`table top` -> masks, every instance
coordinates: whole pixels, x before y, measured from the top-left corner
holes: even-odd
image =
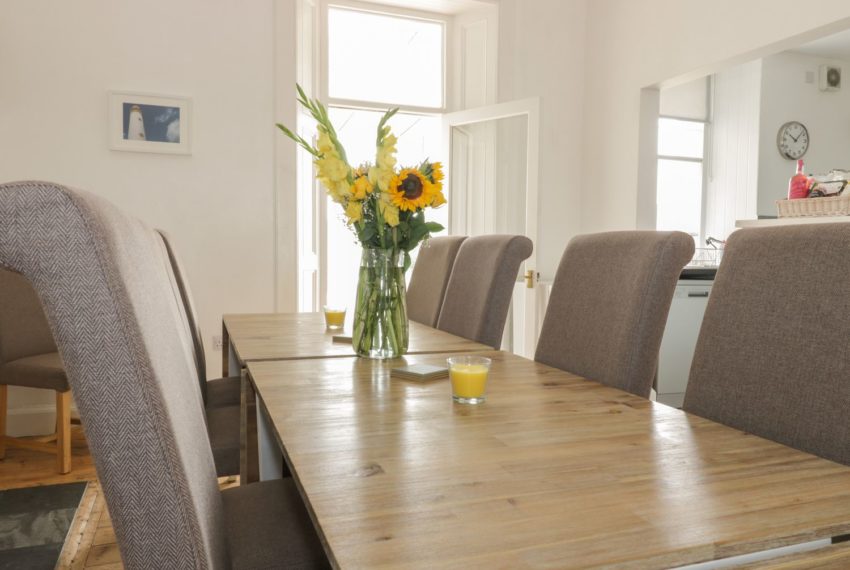
[[[488,567],[668,567],[721,558],[850,533],[850,472],[849,468],[507,353],[493,352],[487,403],[475,407],[452,403],[448,379],[424,382],[389,379],[388,371],[400,361],[380,362],[354,358],[249,363],[249,372],[333,563],[339,567],[412,567],[433,568]],[[406,356],[406,363],[442,364],[449,354]]]
[[[304,359],[354,356],[351,343],[332,342],[333,335],[351,335],[350,318],[346,323],[345,331],[326,329],[323,313],[270,313],[266,314],[230,314],[223,317],[224,327],[239,361]],[[493,349],[491,347],[411,321],[408,354],[443,352],[472,352]]]

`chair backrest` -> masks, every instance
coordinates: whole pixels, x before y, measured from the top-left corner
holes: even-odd
[[[521,263],[530,256],[534,246],[528,237],[517,235],[486,235],[467,238],[460,246],[446,289],[445,296],[437,324],[438,329],[499,349],[517,274]]]
[[[166,249],[174,278],[180,293],[188,330],[192,340],[194,358],[202,396],[205,402],[207,397],[206,382],[206,360],[202,333],[197,317],[197,313],[186,274],[176,250],[168,234],[162,230],[157,231]]]
[[[40,301],[33,287],[24,276],[8,270],[0,269],[0,364],[24,357],[55,352],[57,349]]]
[[[28,278],[38,292],[64,362],[113,523],[124,564],[128,568],[225,568],[229,566],[222,502],[205,425],[191,353],[191,344],[180,321],[179,294],[168,277],[169,261],[156,232],[95,196],[45,182],[21,182],[0,185],[0,262]]]
[[[536,351],[535,360],[644,397],[649,396],[657,366],[659,349],[676,284],[683,267],[693,256],[694,240],[682,232],[624,231],[577,236],[568,243],[556,274]]]
[[[850,423],[847,416],[850,405],[850,338],[850,222],[738,230],[730,236],[707,305],[692,364],[684,402],[684,410],[727,425],[850,466]]]
[[[407,305],[408,317],[412,320],[432,327],[436,326],[445,295],[446,288],[458,251],[466,236],[442,236],[429,239],[420,247],[417,259],[413,269],[407,293]]]

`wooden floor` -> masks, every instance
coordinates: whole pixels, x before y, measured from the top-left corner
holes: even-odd
[[[0,490],[83,481],[90,482],[83,496],[59,560],[57,569],[74,569],[95,568],[99,570],[114,570],[123,568],[111,523],[82,430],[79,426],[72,427],[72,471],[64,475],[56,474],[55,455],[11,447],[7,448],[6,458],[0,461]]]
[[[84,494],[72,524],[57,566],[58,570],[74,569],[118,570],[123,568],[111,521],[82,430],[79,426],[72,427],[72,471],[64,475],[57,474],[55,455],[10,447],[4,460],[0,460],[0,490],[83,481],[90,482]],[[238,478],[220,478],[219,483],[222,489],[238,484]]]

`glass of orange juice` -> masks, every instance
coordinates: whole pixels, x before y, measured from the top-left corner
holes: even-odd
[[[345,321],[346,309],[345,307],[325,306],[324,309],[325,322],[328,329],[337,330],[343,329]]]
[[[455,356],[447,359],[452,389],[453,400],[458,403],[465,404],[477,404],[484,403],[486,399],[485,389],[491,363],[491,359],[478,356]]]

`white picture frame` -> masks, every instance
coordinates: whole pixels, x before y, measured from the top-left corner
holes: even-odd
[[[191,99],[187,97],[158,95],[121,91],[109,91],[109,147],[114,150],[121,151],[180,154],[191,154],[190,138],[191,116]]]

